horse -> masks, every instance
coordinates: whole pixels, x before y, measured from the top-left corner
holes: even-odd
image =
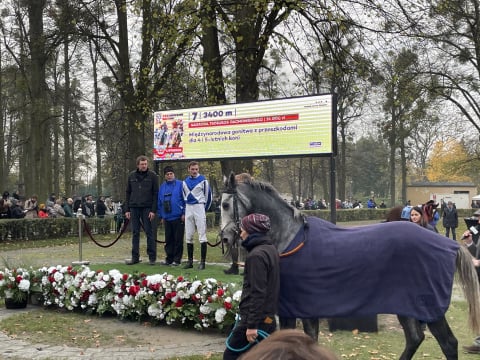
[[[458,359],[458,342],[450,328],[445,316],[450,304],[455,272],[469,306],[469,325],[475,333],[479,333],[480,315],[480,294],[477,275],[470,255],[466,249],[450,239],[409,222],[385,222],[372,225],[344,228],[319,218],[305,215],[285,201],[271,184],[246,178],[238,184],[233,173],[227,178],[221,201],[221,239],[230,246],[239,242],[240,222],[242,217],[251,213],[263,213],[271,218],[271,228],[269,234],[280,254],[281,282],[278,311],[281,329],[296,327],[296,319],[301,319],[307,334],[318,342],[319,318],[368,316],[380,314],[395,314],[403,328],[406,343],[400,359],[411,359],[424,339],[422,323],[426,324],[448,360]]]

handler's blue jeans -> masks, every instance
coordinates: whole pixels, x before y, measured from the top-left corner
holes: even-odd
[[[144,230],[147,238],[147,253],[150,261],[156,261],[156,242],[153,236],[152,224],[148,217],[149,213],[151,209],[146,207],[138,208],[139,207],[130,208],[130,218],[132,230],[132,261],[138,262],[140,256],[139,252],[140,232],[142,226]]]

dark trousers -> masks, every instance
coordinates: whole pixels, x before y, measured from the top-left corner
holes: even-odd
[[[246,334],[247,326],[239,322],[234,328],[230,334],[227,341],[230,348],[226,348],[223,355],[223,360],[234,360],[250,349],[258,343],[256,342],[252,343],[251,346],[242,351],[234,351],[237,350],[244,349],[249,343],[246,338]],[[264,331],[269,334],[273,333],[276,329],[276,322],[274,321],[270,324],[263,324],[257,328]],[[259,335],[257,339],[260,343],[264,338]]]
[[[454,227],[445,227],[445,236],[448,237],[449,237],[450,231],[451,228],[452,235],[452,239],[455,240],[456,240],[456,228]]]
[[[147,253],[150,261],[156,261],[156,242],[153,236],[152,224],[148,217],[151,208],[130,208],[130,217],[132,232],[132,261],[138,261],[140,256],[139,251],[140,231],[143,226],[147,239]]]
[[[177,220],[164,221],[165,229],[165,244],[166,262],[170,263],[174,262],[180,264],[183,254],[183,241],[185,229],[185,223],[180,219],[175,219]]]

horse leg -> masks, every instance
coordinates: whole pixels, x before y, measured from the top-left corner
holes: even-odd
[[[458,342],[456,338],[450,328],[445,317],[442,317],[440,320],[427,324],[429,329],[434,337],[435,337],[443,352],[447,360],[458,360]]]
[[[408,360],[412,359],[418,348],[423,341],[425,336],[421,328],[421,322],[413,318],[397,315],[397,317],[403,329],[406,342],[404,350],[399,359],[400,360]]]
[[[280,329],[295,329],[296,327],[296,318],[292,318],[280,317],[279,318]]]
[[[319,319],[317,318],[309,318],[305,319],[302,319],[303,328],[305,333],[311,337],[315,342],[318,342],[319,326]]]

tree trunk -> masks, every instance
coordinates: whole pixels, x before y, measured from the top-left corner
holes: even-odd
[[[45,66],[47,58],[45,52],[45,40],[43,28],[43,12],[46,2],[46,0],[28,1],[28,10],[30,41],[31,65],[29,73],[30,77],[30,83],[32,106],[30,110],[30,133],[28,153],[27,157],[29,174],[26,178],[26,189],[31,193],[36,193],[40,198],[48,196],[50,180],[48,175],[52,170],[51,157],[50,127],[49,107],[47,103],[45,73]]]
[[[73,195],[74,191],[72,184],[73,175],[72,170],[71,161],[70,130],[69,119],[71,103],[70,94],[70,79],[69,75],[70,71],[69,50],[69,39],[67,34],[64,39],[64,75],[65,79],[64,92],[63,117],[63,127],[64,155],[65,189],[67,197]]]

